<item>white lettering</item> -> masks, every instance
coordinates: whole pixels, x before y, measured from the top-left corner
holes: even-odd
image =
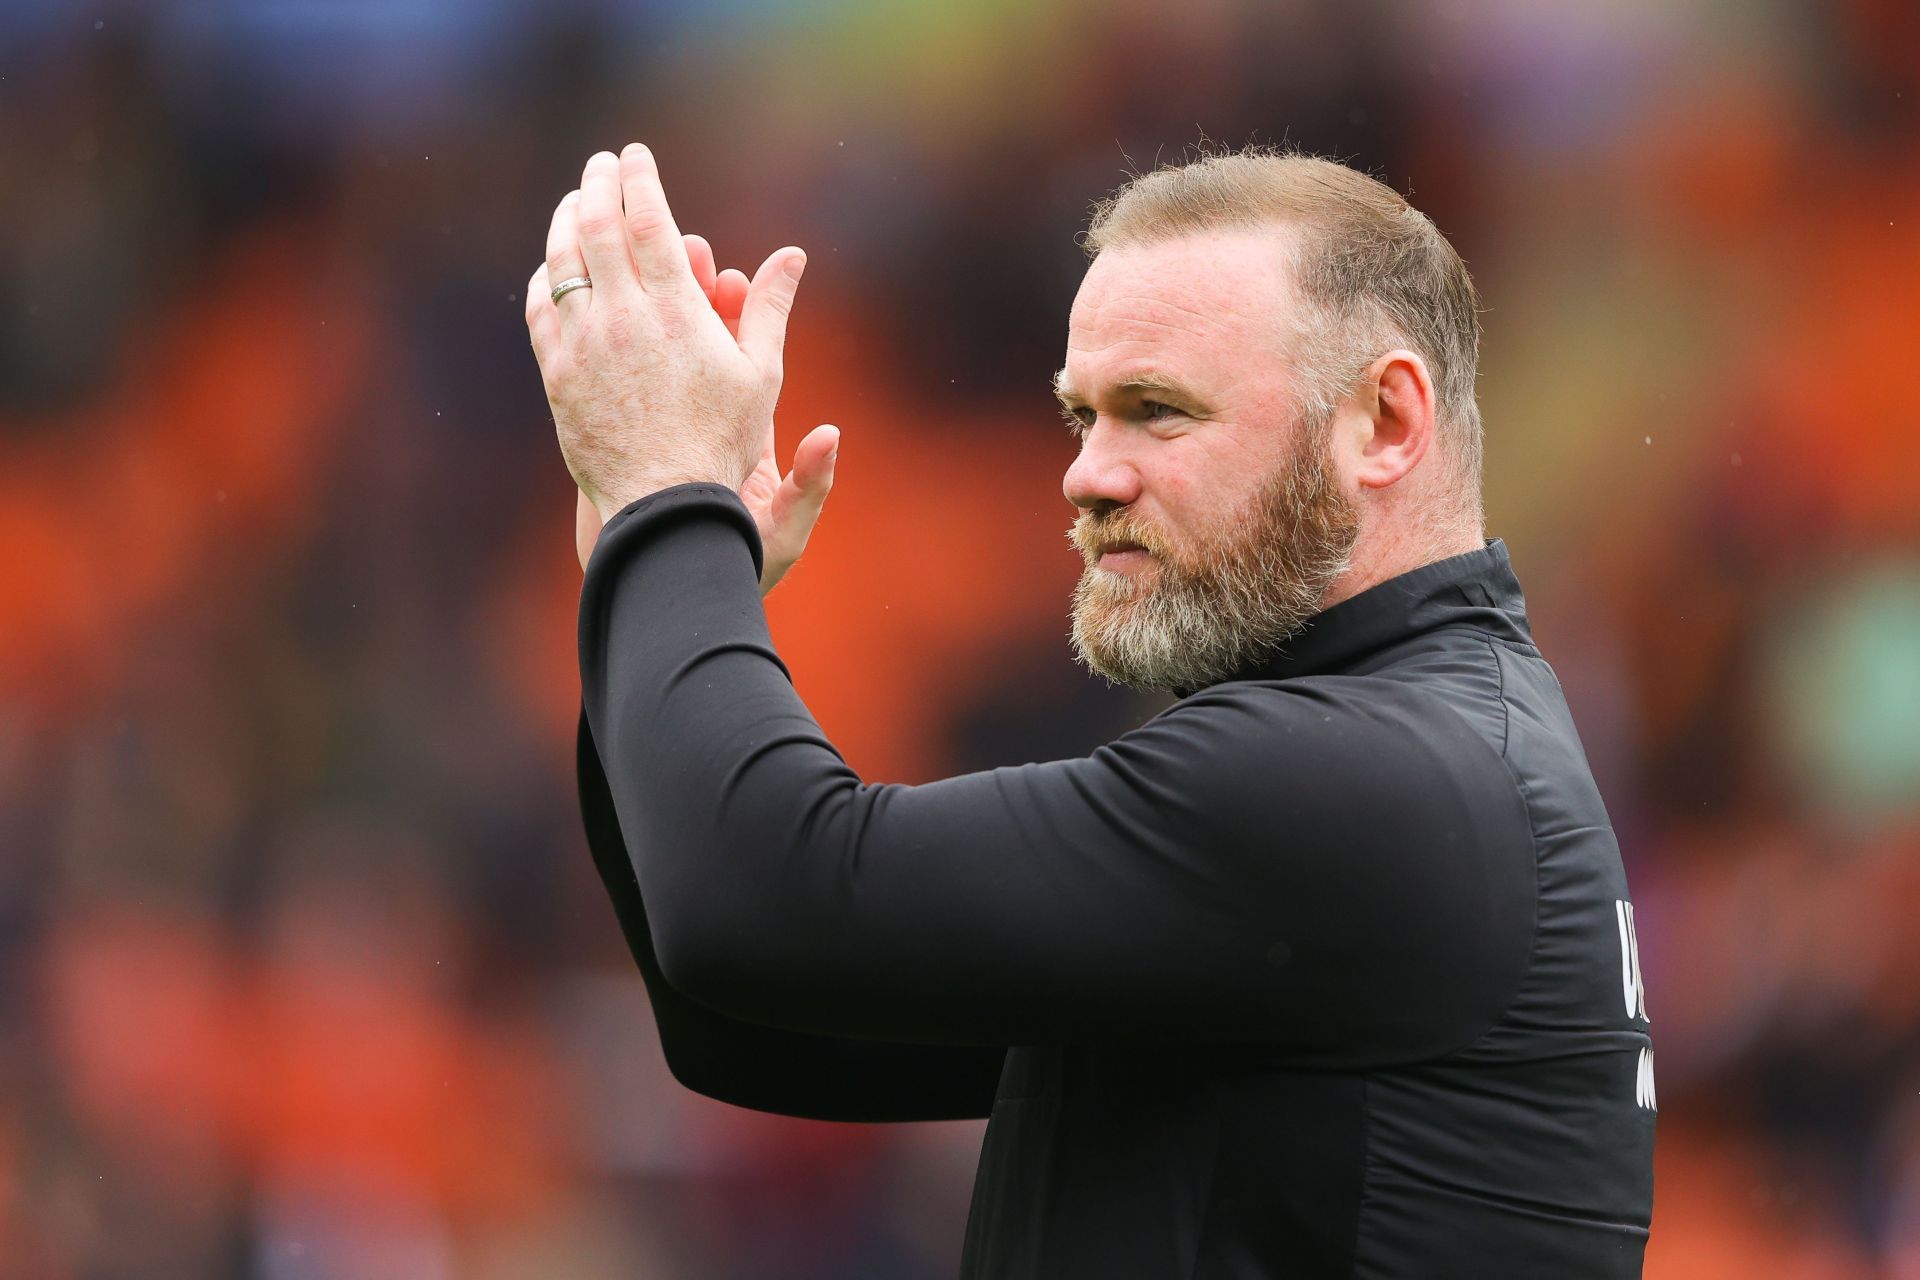
[[[1645,995],[1634,923],[1633,905],[1630,901],[1616,900],[1616,917],[1621,949],[1621,972],[1626,1015],[1651,1023],[1646,1010]]]

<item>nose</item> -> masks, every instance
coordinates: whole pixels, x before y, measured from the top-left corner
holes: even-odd
[[[1105,510],[1129,505],[1140,497],[1142,477],[1124,445],[1121,432],[1102,418],[1097,420],[1082,439],[1080,452],[1063,476],[1063,493],[1069,502],[1082,509]]]

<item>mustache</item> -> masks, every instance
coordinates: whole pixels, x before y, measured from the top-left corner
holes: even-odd
[[[1089,509],[1081,512],[1067,532],[1068,539],[1089,565],[1094,565],[1105,552],[1131,547],[1139,547],[1157,558],[1166,558],[1167,546],[1157,530],[1145,521],[1123,509],[1102,511]]]

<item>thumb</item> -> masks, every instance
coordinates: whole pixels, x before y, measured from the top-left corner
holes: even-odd
[[[771,521],[776,539],[795,558],[803,548],[832,487],[840,438],[839,428],[823,424],[810,432],[796,448],[793,468],[781,483],[771,505]]]
[[[817,497],[822,502],[831,486],[840,440],[840,430],[831,424],[815,427],[796,447],[792,471],[788,477],[798,494],[804,497]]]
[[[804,251],[790,246],[776,251],[763,262],[748,287],[738,326],[739,344],[763,371],[775,375],[779,373],[788,320],[807,259]]]
[[[802,554],[833,484],[839,444],[839,428],[823,424],[808,434],[796,449],[793,469],[780,484],[770,507],[770,531],[765,543],[762,594],[770,590]]]

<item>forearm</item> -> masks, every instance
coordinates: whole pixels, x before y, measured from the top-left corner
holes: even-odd
[[[701,1005],[673,987],[660,969],[644,905],[590,732],[583,717],[578,736],[577,765],[582,812],[590,849],[649,995],[666,1060],[676,1079],[693,1091],[737,1106],[796,1117],[833,1121],[888,1122],[983,1118],[990,1113],[1005,1053],[998,1047],[908,1045],[820,1036],[748,1023]]]
[[[600,755],[614,781],[608,795],[626,835],[662,965],[675,986],[698,988],[717,963],[751,965],[776,955],[801,956],[834,945],[801,882],[815,878],[794,865],[831,793],[858,789],[858,780],[833,752],[796,698],[767,633],[758,593],[760,543],[743,507],[721,486],[694,485],[658,494],[620,514],[602,535],[583,590],[581,624],[583,702]],[[776,882],[783,866],[797,878],[792,893],[782,894]]]

